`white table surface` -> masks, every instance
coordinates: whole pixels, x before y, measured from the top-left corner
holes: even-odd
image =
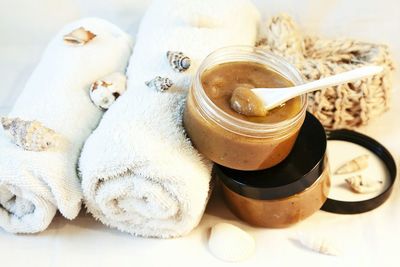
[[[235,218],[227,209],[221,198],[219,191],[214,192],[200,225],[189,236],[170,240],[146,239],[134,237],[106,227],[82,212],[76,220],[69,221],[57,215],[47,231],[34,235],[12,235],[0,230],[0,266],[169,266],[291,266],[295,265],[310,266],[400,266],[400,194],[397,181],[393,194],[384,205],[373,211],[358,215],[338,215],[320,211],[301,223],[286,229],[264,229],[251,227]],[[16,0],[12,1],[0,0],[0,114],[4,114],[12,105],[52,35],[64,24],[81,16],[96,15],[110,20],[133,34],[149,1],[119,0],[96,1],[92,0]],[[389,44],[398,66],[400,62],[400,4],[395,0],[358,0],[354,1],[336,0],[327,1],[307,0],[302,1],[288,0],[255,1],[265,17],[285,11],[295,17],[306,31],[329,37],[350,37]],[[229,222],[242,227],[254,236],[257,244],[255,254],[248,260],[235,264],[224,263],[211,255],[207,247],[208,228],[221,221]],[[381,117],[359,130],[377,139],[391,151],[398,162],[400,151],[400,77],[397,72],[395,79],[395,89],[393,95],[393,108]],[[291,239],[299,231],[319,233],[329,236],[340,246],[342,253],[338,258],[317,254],[304,249]]]

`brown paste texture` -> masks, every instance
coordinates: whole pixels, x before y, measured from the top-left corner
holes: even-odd
[[[239,170],[258,170],[272,167],[286,158],[292,148],[304,119],[304,115],[281,134],[278,127],[277,134],[262,135],[256,137],[229,129],[218,120],[213,119],[203,112],[205,107],[203,102],[195,99],[194,92],[198,90],[203,90],[204,96],[209,98],[215,105],[206,108],[211,108],[211,112],[222,114],[224,112],[233,116],[232,121],[239,119],[239,122],[252,122],[256,127],[260,124],[271,124],[288,120],[298,115],[302,108],[302,101],[300,97],[290,100],[281,106],[269,111],[266,116],[246,116],[238,113],[231,108],[230,101],[232,93],[238,86],[259,87],[283,87],[292,86],[291,82],[283,76],[261,64],[250,62],[230,62],[211,67],[200,74],[201,82],[201,87],[194,83],[186,103],[183,120],[185,129],[193,144],[204,156],[217,163],[227,167]]]
[[[230,62],[215,66],[207,70],[202,74],[201,79],[202,85],[207,95],[212,101],[216,105],[225,112],[237,118],[251,122],[262,123],[274,123],[289,119],[295,116],[301,108],[301,101],[299,96],[288,101],[280,106],[271,110],[264,116],[246,116],[235,111],[231,106],[231,98],[234,91],[239,88],[280,88],[293,86],[293,83],[280,74],[273,70],[267,68],[261,64],[253,62]]]

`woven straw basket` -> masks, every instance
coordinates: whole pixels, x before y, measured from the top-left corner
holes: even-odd
[[[327,129],[352,128],[366,124],[372,119],[389,109],[391,90],[391,74],[394,69],[394,65],[387,46],[362,42],[346,39],[331,40],[303,35],[290,17],[283,14],[271,18],[261,30],[262,34],[256,46],[261,47],[285,58],[297,67],[303,75],[307,82],[366,65],[379,65],[384,67],[384,72],[378,75],[355,82],[329,88],[322,91],[317,91],[308,95],[309,104],[308,110],[316,116]]]

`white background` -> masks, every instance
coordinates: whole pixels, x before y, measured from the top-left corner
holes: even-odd
[[[330,266],[400,266],[400,195],[398,182],[390,199],[377,210],[362,215],[336,215],[320,211],[307,220],[291,228],[278,230],[253,228],[239,221],[228,211],[220,198],[219,192],[215,193],[199,226],[187,237],[170,240],[163,240],[138,238],[107,228],[83,213],[71,223],[58,215],[48,230],[40,234],[29,236],[7,234],[0,229],[0,266],[174,266],[290,266],[295,265]],[[141,17],[150,1],[120,0],[0,0],[0,113],[4,113],[11,107],[49,40],[66,22],[85,16],[98,16],[108,19],[134,35]],[[259,0],[254,1],[265,18],[283,11],[292,15],[306,32],[327,37],[350,37],[372,42],[387,43],[394,55],[396,64],[400,66],[400,3],[395,0],[332,0],[328,1],[314,0]],[[239,264],[228,264],[215,259],[207,249],[208,228],[219,221],[228,221],[249,231],[256,238],[257,250],[251,259]],[[359,130],[375,138],[387,146],[397,160],[400,154],[400,76],[397,71],[393,96],[393,108],[381,117]],[[338,257],[324,256],[305,250],[292,240],[297,231],[309,233],[320,233],[326,235],[338,244],[343,254]]]

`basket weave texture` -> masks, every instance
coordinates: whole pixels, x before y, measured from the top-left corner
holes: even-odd
[[[384,71],[380,74],[354,82],[341,85],[308,94],[308,110],[316,116],[327,129],[352,128],[367,124],[371,120],[389,109],[392,85],[391,76],[394,69],[394,63],[386,45],[362,42],[349,39],[325,39],[313,36],[304,35],[291,17],[285,14],[280,14],[269,19],[266,25],[262,26],[259,40],[256,45],[283,57],[296,66],[302,74],[305,81],[311,81],[363,66],[370,65],[379,65],[384,67]]]

